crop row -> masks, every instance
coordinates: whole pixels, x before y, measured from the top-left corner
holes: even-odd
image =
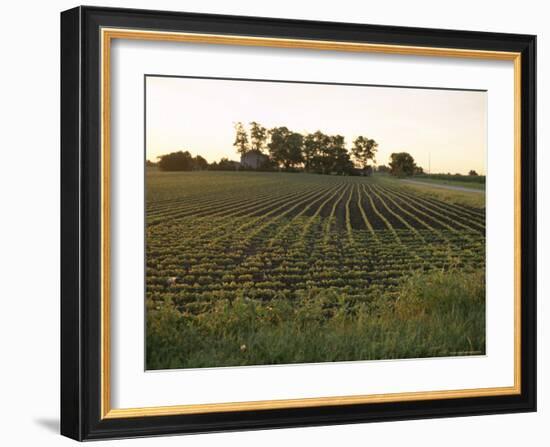
[[[233,299],[240,296],[265,300],[280,298],[293,299],[308,290],[329,288],[337,290],[350,299],[365,299],[378,289],[393,291],[402,277],[417,269],[429,270],[455,267],[466,271],[484,268],[485,227],[483,210],[448,203],[414,193],[403,188],[388,187],[364,180],[340,178],[323,183],[291,183],[287,185],[269,184],[262,188],[242,187],[237,195],[230,187],[231,194],[216,193],[201,200],[196,196],[189,198],[174,196],[161,202],[148,205],[147,246],[147,294],[149,299],[156,300],[170,295],[179,306],[190,311],[200,311],[217,299]]]

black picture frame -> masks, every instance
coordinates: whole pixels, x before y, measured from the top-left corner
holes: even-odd
[[[325,22],[92,7],[78,7],[61,13],[61,358],[61,434],[80,440],[307,426],[536,411],[536,97],[536,36],[525,35]],[[280,409],[106,419],[101,417],[101,272],[100,240],[101,236],[100,129],[101,100],[100,81],[100,29],[105,27],[156,30],[197,33],[334,41],[513,52],[521,54],[521,393],[514,395],[326,406]]]

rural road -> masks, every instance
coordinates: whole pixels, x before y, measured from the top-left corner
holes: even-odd
[[[400,180],[406,183],[415,184],[437,188],[466,192],[479,193],[485,193],[485,191],[483,190],[476,189],[459,186],[432,183],[413,180]]]

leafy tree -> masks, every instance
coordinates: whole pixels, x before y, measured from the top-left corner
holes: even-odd
[[[310,134],[305,135],[303,142],[302,154],[303,158],[304,165],[304,169],[307,173],[311,168],[311,163],[314,156],[316,152],[316,147],[314,134],[308,133]]]
[[[209,166],[207,160],[202,157],[203,156],[198,155],[194,157],[193,161],[195,170],[206,170],[208,167]]]
[[[319,131],[314,132],[316,133],[306,135],[303,144],[303,152],[304,166],[307,171],[328,174],[335,172],[340,174],[352,172],[353,164],[351,161],[350,156],[345,146],[345,138],[340,135],[328,136]]]
[[[156,167],[157,165],[157,163],[155,163],[149,160],[146,160],[146,166],[149,167]]]
[[[233,171],[238,169],[239,163],[234,161],[229,160],[229,159],[224,157],[218,162],[214,162],[208,167],[212,170]]]
[[[384,165],[379,165],[376,170],[377,172],[382,173],[388,173],[390,172],[390,168],[388,166]]]
[[[329,172],[335,172],[339,174],[349,173],[353,168],[353,164],[350,158],[350,156],[345,146],[345,140],[343,136],[339,135],[329,137],[328,142],[329,142],[327,154],[328,158],[326,165],[329,166]]]
[[[367,168],[369,160],[375,161],[374,158],[377,151],[378,143],[374,139],[370,139],[366,137],[360,136],[354,140],[352,149],[352,153],[355,160],[363,169]]]
[[[285,158],[284,164],[285,168],[294,167],[298,164],[303,162],[302,148],[303,142],[303,136],[299,133],[295,132],[291,132],[287,137]]]
[[[286,169],[295,166],[303,161],[302,151],[303,139],[304,139],[302,135],[296,132],[290,131],[286,126],[269,129],[270,140],[268,147],[269,153],[272,159],[278,166],[282,166]]]
[[[283,126],[284,127],[276,127],[269,130],[270,141],[268,145],[268,149],[271,159],[279,166],[283,165],[287,157],[286,150],[287,140],[291,132],[288,128]]]
[[[170,154],[162,155],[158,157],[159,160],[158,165],[161,171],[191,171],[194,167],[194,160],[191,154],[187,151],[178,151]]]
[[[265,147],[267,138],[267,129],[254,121],[250,123],[251,128],[250,130],[251,142],[251,146],[252,150],[256,150],[262,152]]]
[[[419,175],[424,174],[423,168],[419,166],[415,166],[414,171],[414,175]]]
[[[308,134],[304,138],[302,151],[303,153],[304,170],[309,171],[316,170],[317,167],[315,162],[319,157],[321,153],[323,145],[326,143],[326,136],[320,131],[315,131],[317,132]]]
[[[478,176],[478,173],[474,170],[470,170],[468,174],[470,176]]]
[[[238,163],[232,161],[227,158],[222,158],[218,164],[219,167],[223,170],[236,170],[238,165]]]
[[[313,156],[312,164],[315,172],[326,174],[330,173],[334,162],[334,157],[333,144],[332,137],[324,134],[318,131],[317,139],[318,149],[317,153]]]
[[[234,127],[235,127],[236,135],[235,140],[233,144],[236,148],[239,154],[244,155],[250,150],[248,136],[246,130],[241,122],[237,122]]]
[[[401,177],[408,176],[413,176],[416,166],[414,159],[409,153],[403,152],[399,153],[392,153],[390,157],[390,161],[389,165],[391,174],[395,176]]]

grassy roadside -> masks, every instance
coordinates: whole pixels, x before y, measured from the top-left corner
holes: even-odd
[[[367,293],[360,299],[352,299],[329,290],[309,289],[301,299],[294,301],[276,299],[266,302],[240,297],[231,302],[223,300],[214,303],[210,311],[197,314],[177,310],[168,295],[163,303],[148,303],[147,316],[147,369],[156,369],[275,364],[430,357],[485,353],[485,295],[484,272],[433,271],[429,273],[414,273],[402,282],[396,294],[386,295],[382,292]]]
[[[457,180],[453,180],[437,179],[425,177],[413,177],[413,180],[416,180],[420,182],[427,183],[432,183],[438,185],[458,186],[461,187],[478,190],[482,191],[485,190],[485,184],[478,183],[472,182],[468,182]]]
[[[439,188],[421,184],[416,184],[409,182],[403,182],[393,177],[386,175],[373,176],[373,180],[377,183],[391,187],[407,189],[413,192],[417,193],[443,201],[477,208],[485,208],[485,193],[475,193]],[[460,186],[454,182],[453,185]],[[441,183],[434,181],[433,183]],[[471,188],[471,185],[466,186]]]

